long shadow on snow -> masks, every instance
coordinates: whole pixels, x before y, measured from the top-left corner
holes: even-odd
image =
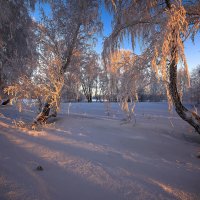
[[[1,180],[0,185],[0,200],[7,200],[12,192],[12,199],[23,199],[30,200],[35,199],[53,200],[57,199],[61,200],[70,199],[82,200],[84,199],[91,200],[95,199],[99,200],[106,199],[122,199],[119,195],[108,189],[103,188],[91,182],[86,180],[85,178],[64,169],[55,163],[53,162],[47,161],[43,158],[27,151],[28,150],[9,141],[6,135],[15,135],[15,139],[20,140],[19,134],[15,129],[7,130],[3,128],[4,133],[0,135],[0,139],[1,147],[12,147],[12,149],[3,148],[0,155],[2,154],[1,158],[0,171]],[[35,169],[38,164],[43,166],[44,171],[40,172],[36,171]]]
[[[191,177],[191,173],[184,169],[177,169],[176,171],[177,177],[169,175],[175,170],[173,166],[169,163],[158,164],[158,161],[154,163],[142,162],[132,159],[131,161],[124,158],[120,153],[106,152],[101,152],[75,147],[69,144],[61,144],[60,142],[50,141],[44,138],[39,138],[34,141],[37,145],[44,146],[51,150],[53,152],[59,152],[62,154],[56,154],[56,156],[65,155],[74,161],[70,163],[63,161],[63,166],[67,165],[67,169],[84,176],[89,176],[91,175],[96,176],[93,181],[100,185],[104,182],[99,182],[97,179],[101,177],[109,180],[103,183],[112,188],[112,184],[126,191],[133,187],[139,187],[138,184],[143,187],[143,190],[147,190],[148,187],[154,185],[148,180],[158,180],[162,183],[163,181],[167,183],[176,187],[180,185],[184,186],[184,182],[190,182],[195,187],[198,181],[196,176],[195,180]],[[29,140],[29,136],[18,136],[18,137]],[[180,179],[176,178],[182,174],[185,176]],[[97,173],[99,169],[100,177]],[[80,161],[79,159],[84,159]],[[187,190],[187,187],[184,188]],[[165,175],[168,174],[168,176]]]

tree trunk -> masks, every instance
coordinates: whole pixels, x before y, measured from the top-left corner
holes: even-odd
[[[180,96],[177,89],[177,66],[175,62],[175,59],[173,59],[170,65],[170,81],[169,86],[170,94],[172,98],[175,109],[178,114],[183,120],[187,121],[190,125],[194,127],[196,131],[200,134],[200,116],[195,113],[190,111],[185,107],[183,105],[180,99]]]
[[[89,86],[88,98],[88,102],[90,102],[91,104],[92,100],[92,92],[90,87]]]
[[[175,109],[178,114],[183,120],[188,122],[190,125],[194,127],[196,131],[200,134],[200,116],[196,113],[190,111],[185,107],[183,105],[181,101],[180,96],[177,89],[177,71],[176,56],[178,55],[175,43],[176,35],[175,36],[175,31],[173,31],[174,40],[172,49],[171,54],[172,59],[169,68],[170,66],[170,80],[169,87],[170,93]],[[165,2],[167,6],[168,9],[171,9],[171,4],[170,0],[165,0]]]
[[[76,28],[74,34],[71,44],[68,49],[65,56],[66,57],[66,61],[63,65],[60,71],[60,76],[63,76],[67,69],[71,61],[71,58],[73,54],[73,49],[74,51],[76,41],[78,36],[81,25],[81,23],[78,23]],[[38,122],[42,123],[40,122],[45,122],[48,118],[52,117],[56,117],[57,116],[57,112],[55,112],[51,115],[49,116],[50,111],[51,107],[52,106],[48,103],[45,103],[45,105],[43,109],[39,114],[36,119],[36,123]],[[61,92],[59,95],[61,96]]]
[[[9,98],[1,103],[3,104],[1,105],[6,105],[10,103],[10,99]]]
[[[38,116],[37,115],[36,122],[44,123],[47,119],[49,115],[50,111],[50,104],[49,103],[45,103],[44,107]]]

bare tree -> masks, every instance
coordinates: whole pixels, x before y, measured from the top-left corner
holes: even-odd
[[[167,94],[169,105],[174,104],[176,110],[180,117],[194,127],[197,132],[200,133],[200,117],[195,113],[190,111],[186,108],[182,104],[177,85],[177,66],[178,64],[182,65],[189,84],[189,73],[184,51],[184,41],[191,36],[193,38],[199,29],[200,21],[200,2],[197,0],[192,1],[170,0],[155,0],[151,1],[143,0],[137,1],[113,0],[111,1],[105,1],[108,10],[113,13],[114,18],[113,19],[114,27],[112,33],[104,42],[104,50],[103,54],[105,58],[109,53],[114,51],[119,48],[120,44],[124,38],[128,35],[131,37],[132,45],[134,50],[135,40],[139,37],[143,45],[142,54],[147,63],[151,63],[152,68],[154,69],[157,75],[161,74],[166,87]]]

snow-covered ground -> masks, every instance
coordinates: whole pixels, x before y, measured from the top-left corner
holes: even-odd
[[[135,121],[128,123],[123,122],[124,115],[120,110],[118,104],[113,104],[109,105],[102,103],[74,103],[70,104],[62,104],[61,112],[56,119],[55,123],[47,125],[43,130],[39,132],[22,129],[17,129],[12,122],[13,120],[31,122],[33,118],[36,114],[25,109],[21,114],[13,106],[0,107],[0,152],[0,200],[128,200],[173,199],[187,200],[200,199],[200,157],[200,136],[174,113],[170,114],[167,110],[167,103],[139,103],[136,108]],[[36,169],[40,165],[43,167],[44,171],[37,171]]]

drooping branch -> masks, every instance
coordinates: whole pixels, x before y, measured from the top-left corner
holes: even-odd
[[[177,78],[177,70],[178,54],[177,45],[176,43],[178,35],[177,34],[174,28],[172,31],[173,40],[172,41],[171,56],[171,60],[169,68],[169,89],[171,98],[175,107],[175,109],[178,114],[183,120],[187,121],[190,125],[194,127],[196,131],[200,134],[200,117],[197,113],[189,111],[186,107],[182,104],[179,92],[178,93]],[[171,9],[171,5],[169,0],[166,0],[167,6],[168,4],[168,9]]]
[[[158,1],[132,1],[127,1],[123,6],[123,13],[120,13],[119,5],[116,5],[116,10],[112,11],[114,15],[115,26],[110,36],[105,41],[103,54],[105,65],[110,62],[108,57],[109,53],[114,52],[115,50],[120,48],[120,45],[126,35],[130,35],[133,48],[134,50],[135,40],[136,39],[140,38],[144,45],[142,55],[145,55],[146,63],[151,65],[157,76],[162,75],[162,79],[166,83],[167,95],[170,106],[172,102],[179,116],[195,128],[198,133],[199,131],[200,121],[198,115],[190,111],[183,106],[177,87],[177,66],[180,61],[184,69],[185,75],[188,81],[189,86],[189,73],[184,50],[183,40],[187,38],[191,35],[193,37],[199,29],[199,21],[196,15],[190,17],[190,13],[195,13],[200,7],[199,1],[195,1],[194,5],[189,5],[183,1],[178,1],[164,0],[161,6]],[[143,66],[139,62],[136,66]],[[168,65],[168,60],[170,61]]]

